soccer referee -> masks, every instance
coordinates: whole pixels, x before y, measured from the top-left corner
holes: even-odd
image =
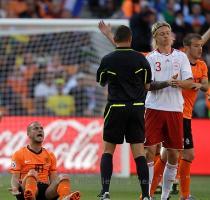
[[[104,149],[101,160],[100,168],[101,170],[101,176],[102,190],[99,196],[101,200],[110,200],[109,187],[113,169],[113,154],[115,150],[116,144],[122,144],[125,138],[126,142],[130,144],[131,148],[136,164],[137,172],[142,191],[142,200],[149,200],[149,174],[144,152],[144,142],[145,138],[144,131],[144,113],[145,109],[144,105],[146,89],[148,89],[151,81],[151,73],[150,66],[144,56],[130,48],[132,39],[131,30],[126,26],[122,25],[117,28],[114,37],[114,41],[116,45],[116,50],[102,58],[100,66],[97,72],[97,81],[102,86],[108,85],[108,102],[105,109],[104,116],[104,129],[103,133]]]

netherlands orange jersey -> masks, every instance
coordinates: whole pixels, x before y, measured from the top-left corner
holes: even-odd
[[[183,89],[182,92],[184,99],[184,104],[183,117],[189,119],[193,118],[192,117],[192,112],[193,108],[197,95],[198,91],[192,90]],[[198,60],[197,60],[195,65],[191,66],[192,71],[194,80],[194,82],[199,83],[201,82],[201,80],[206,78],[207,79],[208,77],[207,72],[208,74],[208,69],[204,61]]]
[[[20,173],[20,180],[22,180],[31,169],[35,169],[38,173],[38,182],[49,183],[49,176],[51,173],[56,171],[56,160],[55,155],[51,152],[47,151],[44,147],[39,153],[34,152],[30,149],[28,147],[24,147],[14,153],[12,157],[11,167],[10,168],[10,172],[14,174],[16,173]]]

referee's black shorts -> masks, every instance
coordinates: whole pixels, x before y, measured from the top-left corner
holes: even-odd
[[[124,141],[124,137],[126,141],[128,143],[134,144],[137,143],[144,143],[145,138],[144,129],[144,116],[145,108],[143,103],[115,104],[108,103],[106,106],[104,114],[104,128],[103,137],[104,141],[109,142],[115,144],[122,144]]]
[[[184,149],[190,149],[194,148],[193,139],[192,132],[191,123],[191,119],[183,118],[183,122],[184,136]]]
[[[37,185],[38,190],[38,194],[36,198],[36,200],[47,200],[46,196],[45,198],[45,193],[49,185],[45,183],[38,182]],[[20,186],[19,190],[21,193],[21,194],[16,196],[16,199],[19,200],[24,200],[24,193],[22,188]],[[58,197],[57,197],[52,200],[57,200]]]

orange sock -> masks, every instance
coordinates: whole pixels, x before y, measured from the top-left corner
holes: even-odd
[[[25,185],[25,189],[24,191],[25,195],[29,195],[31,194],[33,198],[35,198],[37,191],[37,181],[35,177],[33,176],[28,176],[27,178],[26,176]]]
[[[182,197],[184,198],[188,198],[190,194],[190,172],[191,162],[182,159],[180,162],[179,168],[180,182],[180,192]]]
[[[151,187],[150,192],[150,196],[153,197],[157,187],[160,182],[161,181],[165,166],[165,162],[163,161],[159,158],[156,162],[154,166],[154,174]]]
[[[160,160],[160,154],[156,154],[154,160],[154,165],[159,158]]]
[[[62,180],[60,183],[59,183],[57,188],[57,192],[59,196],[59,200],[63,199],[64,197],[70,194],[70,181],[67,179]]]
[[[182,155],[180,153],[178,160],[178,168],[176,178],[176,180],[179,180],[180,178],[180,169],[179,171],[180,162],[182,159],[181,160]]]

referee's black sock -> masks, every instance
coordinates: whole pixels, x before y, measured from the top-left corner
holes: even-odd
[[[146,160],[144,156],[140,156],[136,158],[135,159],[137,172],[139,181],[141,186],[142,192],[142,200],[145,197],[149,197],[149,172]]]
[[[113,169],[112,156],[113,158],[112,154],[106,153],[105,152],[102,156],[100,165],[101,175],[102,191],[103,193],[108,192],[109,192],[109,188],[112,174]]]

